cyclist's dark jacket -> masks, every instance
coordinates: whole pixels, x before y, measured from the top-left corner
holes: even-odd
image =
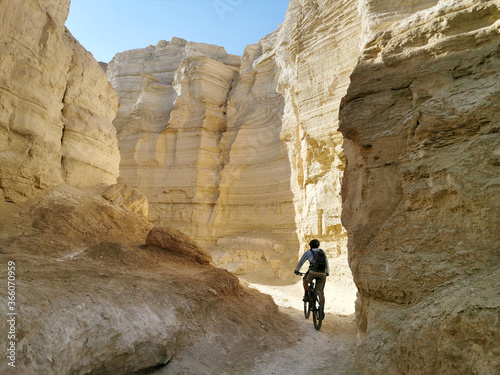
[[[306,261],[310,261],[310,265],[309,270],[317,272],[322,272],[329,273],[329,266],[328,257],[326,257],[326,266],[325,271],[319,271],[315,269],[312,265],[314,262],[315,258],[312,252],[314,251],[318,251],[318,249],[311,249],[307,251],[306,251],[301,258],[298,263],[295,270],[299,271],[302,266]]]

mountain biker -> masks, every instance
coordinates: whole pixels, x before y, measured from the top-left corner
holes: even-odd
[[[296,275],[300,274],[299,270],[306,261],[309,261],[310,265],[308,270],[303,279],[303,285],[305,293],[304,296],[303,301],[306,302],[308,297],[308,292],[309,284],[314,278],[318,279],[316,286],[317,290],[322,292],[323,298],[323,304],[324,306],[325,298],[323,292],[326,281],[326,277],[329,276],[329,268],[328,259],[325,255],[326,264],[325,269],[320,269],[323,267],[317,267],[316,261],[318,258],[318,253],[324,251],[319,248],[320,244],[317,239],[314,239],[309,242],[310,249],[305,252],[299,261],[294,271]]]

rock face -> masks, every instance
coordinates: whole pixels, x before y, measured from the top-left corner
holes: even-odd
[[[70,0],[30,0],[26,1],[3,1],[0,5],[0,20],[1,24],[0,43],[1,58],[0,65],[0,186],[3,200],[16,202],[24,200],[40,191],[64,182],[74,186],[84,187],[102,183],[115,184],[119,170],[119,152],[114,128],[112,124],[118,104],[117,96],[97,62],[71,35],[64,25],[69,9]]]
[[[281,314],[271,298],[241,285],[236,277],[228,272],[190,259],[192,243],[170,231],[175,248],[163,241],[164,250],[143,245],[152,226],[143,216],[95,194],[94,188],[82,190],[62,184],[18,205],[1,203],[0,262],[6,265],[10,261],[15,263],[16,305],[17,320],[16,325],[16,368],[10,368],[5,360],[0,361],[0,374],[130,374],[136,371],[166,364],[176,373],[245,373],[255,365],[255,359],[276,347],[286,346],[295,335],[302,332],[291,319]],[[8,333],[7,319],[2,319],[0,329]],[[7,307],[7,294],[1,293],[0,303]],[[177,256],[185,250],[187,256]]]
[[[120,182],[137,187],[148,196],[150,204],[150,219],[161,225],[168,225],[189,235],[212,252],[216,263],[238,273],[257,272],[277,276],[292,275],[290,270],[296,260],[298,242],[295,230],[293,196],[290,190],[290,166],[285,145],[280,138],[281,116],[285,99],[276,91],[279,70],[273,58],[261,58],[264,52],[261,44],[248,47],[243,58],[226,54],[223,48],[174,38],[170,42],[162,41],[145,49],[129,51],[117,55],[108,65],[108,77],[119,95],[121,104],[115,121],[122,154]],[[242,256],[235,264],[235,256],[227,258],[228,247]],[[261,240],[270,246],[262,247]],[[284,274],[283,263],[287,269]]]
[[[120,142],[122,158],[120,182],[137,187],[147,195],[151,205],[150,218],[161,224],[170,225],[194,238],[209,249],[216,263],[238,274],[252,274],[257,281],[269,277],[287,278],[297,258],[312,238],[318,238],[329,255],[332,268],[331,287],[335,305],[353,305],[356,291],[347,261],[347,233],[341,222],[342,207],[340,189],[345,163],[341,135],[338,129],[338,108],[349,84],[349,77],[360,55],[359,47],[390,24],[419,10],[434,5],[437,1],[385,2],[372,0],[336,2],[291,0],[284,23],[273,33],[247,48],[242,59],[226,55],[220,47],[189,43],[178,38],[141,50],[128,51],[117,55],[108,66],[108,75],[120,98],[121,106],[115,121]]]
[[[346,257],[359,292],[356,307],[360,344],[354,374],[499,374],[500,298],[498,291],[500,227],[499,215],[500,117],[500,2],[493,1],[292,0],[285,21],[278,30],[247,48],[242,58],[226,54],[221,47],[192,43],[176,38],[147,48],[118,54],[105,69],[122,105],[114,122],[122,148],[121,181],[137,187],[99,185],[84,192],[73,187],[116,182],[119,155],[111,122],[118,104],[101,68],[64,28],[69,0],[1,1],[0,162],[1,212],[0,259],[19,263],[19,306],[18,345],[19,367],[23,373],[128,373],[178,359],[174,369],[187,373],[240,373],[254,365],[251,351],[274,345],[278,336],[286,343],[292,330],[269,299],[243,288],[232,274],[209,266],[210,256],[176,230],[152,227],[146,215],[162,226],[169,224],[208,247],[215,263],[256,280],[287,278],[303,246],[312,238],[320,239],[332,262],[329,305],[353,300],[354,290]],[[230,365],[203,352],[209,343],[236,361]],[[60,185],[18,206],[6,203],[24,200],[53,185]],[[194,354],[206,360],[191,368]],[[150,208],[140,190],[152,201]]]
[[[343,222],[349,234],[349,260],[359,292],[357,311],[359,329],[364,339],[358,362],[362,374],[405,373],[418,374],[441,373],[496,374],[500,371],[498,343],[500,338],[499,325],[500,297],[492,285],[497,285],[500,269],[499,171],[500,129],[500,32],[500,3],[496,1],[476,1],[439,2],[439,4],[396,23],[368,43],[352,75],[348,93],[343,100],[340,113],[340,128],[345,138],[344,147],[347,163],[342,186],[343,204]]]
[[[357,12],[358,1],[345,1],[341,6],[336,2],[313,2],[297,1],[291,3],[291,7],[295,6],[297,15],[291,28],[285,58],[277,54],[284,66],[281,76],[280,89],[286,99],[282,137],[286,142],[292,170],[291,187],[294,197],[297,233],[303,248],[311,239],[317,238],[329,257],[331,271],[327,290],[328,304],[333,304],[341,312],[343,306],[353,307],[356,292],[347,261],[347,234],[341,223],[341,207],[340,186],[345,162],[342,147],[342,138],[338,130],[338,109],[340,101],[346,90],[350,74],[359,54],[359,36],[361,29],[361,22]]]

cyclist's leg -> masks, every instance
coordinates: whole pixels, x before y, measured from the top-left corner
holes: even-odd
[[[309,271],[308,274],[308,280],[316,279],[317,283],[316,286],[316,290],[323,292],[324,288],[326,281],[326,274],[321,272]]]
[[[324,289],[326,281],[326,275],[325,273],[317,272],[312,272],[312,277],[316,278],[316,290],[321,293],[322,300],[323,304],[323,309],[325,305],[325,300]]]
[[[308,296],[309,284],[310,280],[311,281],[309,277],[310,273],[311,272],[307,271],[303,278],[304,297],[304,303]]]
[[[304,274],[303,281],[303,286],[305,291],[307,291],[309,288],[309,284],[312,279],[311,275],[309,270]]]

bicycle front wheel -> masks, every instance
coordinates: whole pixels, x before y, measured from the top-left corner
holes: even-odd
[[[310,315],[310,306],[311,298],[308,297],[304,303],[304,315],[306,319],[308,319]]]
[[[315,329],[318,330],[321,328],[322,322],[324,315],[324,311],[323,300],[321,292],[316,291],[314,295],[314,300],[312,309],[313,313],[313,321]]]

